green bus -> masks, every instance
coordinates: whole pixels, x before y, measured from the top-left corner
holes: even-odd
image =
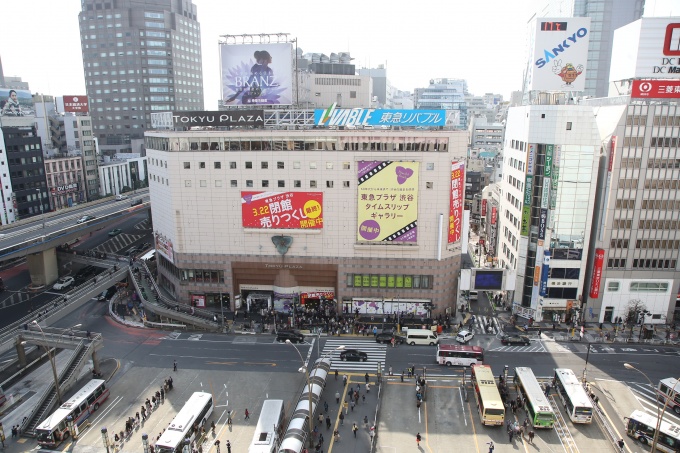
[[[533,427],[538,428],[553,428],[555,423],[556,417],[554,412],[548,399],[545,395],[532,370],[528,367],[516,367],[515,372],[514,381],[518,395],[526,401],[526,409]]]

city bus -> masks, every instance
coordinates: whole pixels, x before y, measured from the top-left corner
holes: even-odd
[[[471,365],[471,378],[474,388],[474,392],[475,398],[482,423],[486,425],[503,425],[504,421],[505,410],[504,405],[497,387],[491,367],[488,365]]]
[[[265,400],[263,404],[262,409],[248,453],[277,453],[284,431],[284,423],[285,419],[284,404],[283,400]]]
[[[155,443],[155,453],[181,453],[183,448],[183,443],[184,439],[188,439],[192,442],[201,428],[205,425],[208,418],[212,413],[213,409],[213,399],[211,394],[203,392],[194,392],[192,395],[170,423],[167,428],[161,435],[161,439]]]
[[[522,397],[526,402],[526,407],[530,421],[535,428],[553,428],[554,426],[556,417],[548,399],[544,393],[533,372],[530,367],[516,367],[515,370],[514,382],[518,395]]]
[[[454,365],[459,366],[470,366],[474,364],[483,364],[483,349],[478,346],[461,345],[443,344],[439,344],[437,349],[436,360],[438,364],[450,366]]]
[[[54,412],[36,427],[36,433],[39,445],[43,447],[54,448],[56,447],[71,434],[67,421],[67,417],[71,416],[75,426],[80,426],[109,396],[109,390],[106,386],[104,380],[97,379],[93,379],[83,387],[71,398],[65,402]]]
[[[571,369],[555,369],[554,384],[554,388],[556,389],[565,409],[568,413],[570,418],[573,423],[591,423],[593,415],[593,405],[583,386],[575,374]]]
[[[658,421],[658,418],[639,410],[635,410],[629,417],[625,418],[627,435],[646,445],[652,445]],[[680,453],[680,426],[662,419],[656,446],[656,450],[668,453]]]
[[[660,381],[657,388],[658,396],[658,400],[665,404],[667,399],[667,407],[672,409],[680,417],[680,386],[676,387],[678,384],[678,380],[674,378],[667,378]]]

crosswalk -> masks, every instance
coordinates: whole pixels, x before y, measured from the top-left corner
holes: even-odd
[[[143,235],[136,235],[130,234],[122,233],[116,236],[115,236],[94,248],[94,250],[104,253],[116,253],[129,247],[129,246],[143,237]]]
[[[530,353],[543,352],[548,352],[542,342],[536,341],[537,342],[532,341],[529,346],[519,345],[514,345],[500,346],[487,349],[491,351],[514,352]]]
[[[490,316],[474,315],[475,318],[472,324],[472,328],[476,334],[498,334],[502,329],[499,321],[497,317]]]
[[[387,346],[372,341],[360,340],[352,340],[348,338],[340,340],[333,339],[329,339],[325,341],[323,349],[321,353],[321,357],[330,357],[332,361],[331,369],[341,371],[364,371],[376,373],[379,363],[384,370],[385,364]],[[340,360],[340,351],[335,350],[341,345],[348,349],[356,349],[366,353],[368,357],[366,362],[345,362]]]

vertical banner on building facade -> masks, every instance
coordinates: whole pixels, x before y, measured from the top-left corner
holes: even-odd
[[[552,175],[553,156],[554,146],[550,144],[545,146],[545,153],[544,176],[549,179]]]
[[[527,150],[526,165],[526,175],[534,175],[534,169],[536,154],[536,144],[528,144]]]
[[[561,145],[555,145],[553,153],[552,174],[551,180],[552,186],[551,185],[550,203],[549,203],[551,209],[555,210],[556,206],[557,192],[558,187],[559,171],[561,152]]]
[[[548,292],[548,283],[550,264],[551,254],[550,250],[545,250],[544,252],[542,269],[541,276],[540,288],[539,293],[541,297],[546,297]]]
[[[549,205],[549,198],[551,186],[551,178],[547,177],[543,177],[543,184],[541,194],[541,202],[540,207],[543,209],[547,209]]]
[[[589,297],[596,299],[599,297],[604,259],[605,253],[604,249],[598,248],[595,251],[595,255],[593,271],[590,289],[589,293]]]
[[[533,186],[533,175],[526,175],[525,184],[524,201],[522,209],[522,216],[521,229],[520,233],[522,237],[523,236],[528,237],[530,229],[530,220],[532,198]]]
[[[358,161],[358,202],[357,206],[358,214],[358,224],[357,239],[361,242],[394,242],[417,243],[418,186],[419,180],[419,163],[402,161]]]
[[[604,228],[607,218],[605,207],[606,207],[610,191],[612,177],[613,171],[613,166],[615,158],[615,154],[617,143],[617,136],[611,136],[608,167],[606,182],[604,194],[604,199],[603,208],[602,208],[605,212],[602,213],[599,228],[599,240],[602,240],[604,232]]]
[[[448,243],[454,243],[459,241],[461,237],[462,225],[462,221],[464,202],[465,173],[464,162],[452,162],[451,172],[450,203],[449,229],[448,234]]]
[[[491,207],[490,232],[490,236],[489,241],[487,244],[487,250],[489,251],[489,255],[496,256],[496,249],[498,225],[497,219],[498,209],[495,205]]]
[[[539,292],[539,288],[541,277],[542,264],[542,260],[544,255],[544,247],[537,244],[536,251],[536,259],[534,265],[534,274],[532,290],[531,295],[531,307],[536,309],[538,302]]]
[[[548,209],[541,208],[540,212],[539,221],[538,236],[539,244],[542,244],[542,241],[545,240],[545,235],[547,226],[548,216]]]
[[[487,213],[487,199],[482,199],[481,210],[481,217],[486,217]]]

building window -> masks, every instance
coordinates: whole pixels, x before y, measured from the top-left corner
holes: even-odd
[[[572,130],[572,122],[567,122],[566,126],[566,130]]]
[[[222,180],[215,180],[215,187],[222,187]]]
[[[237,169],[237,165],[236,162],[230,162],[230,167],[228,168],[233,169]]]
[[[262,162],[261,163],[261,169],[268,169],[268,162],[264,161]]]
[[[200,180],[200,187],[207,187],[207,181],[205,180]]]
[[[329,188],[333,188],[334,182],[332,181],[326,181],[326,187]]]
[[[351,169],[350,162],[343,162],[343,170],[349,170]]]
[[[190,162],[184,162],[183,165],[184,169],[190,169]]]
[[[294,180],[294,187],[297,188],[301,188],[301,180]]]
[[[221,169],[221,162],[214,162],[214,169]]]
[[[248,187],[252,188],[253,186],[253,181],[251,180],[246,180],[246,187]]]
[[[267,180],[262,180],[261,185],[262,183],[261,187],[265,188],[269,187],[269,181]]]
[[[285,169],[285,163],[281,161],[278,161],[277,164],[277,169]]]
[[[427,163],[426,166],[426,170],[432,171],[433,169],[434,171],[434,163]]]
[[[607,292],[618,292],[620,288],[620,282],[617,281],[607,282]]]
[[[231,180],[230,182],[230,186],[233,187],[237,187],[237,180]]]
[[[205,169],[206,167],[206,163],[204,162],[199,162],[199,169]]]
[[[426,182],[426,189],[433,189],[433,182]]]
[[[252,169],[253,167],[252,162],[245,162],[245,168],[248,169]]]
[[[309,164],[309,168],[312,169],[316,169],[317,167],[317,166],[316,162],[310,162]]]
[[[293,168],[296,169],[300,169],[301,167],[301,163],[299,161],[295,161],[294,163],[293,161]]]
[[[191,180],[185,180],[185,187],[191,187]]]
[[[349,188],[350,186],[350,181],[343,181],[343,188]]]
[[[630,283],[630,292],[666,292],[668,289],[668,283],[650,282],[637,282],[635,281]]]
[[[333,169],[333,162],[327,162],[326,165],[326,169],[331,170]]]
[[[285,187],[285,181],[283,180],[278,180],[277,185],[280,189],[281,188]]]
[[[310,188],[316,188],[317,186],[317,181],[313,180],[311,180],[310,183]]]
[[[350,98],[352,99],[356,99],[357,95],[357,92],[355,91],[350,91]]]

